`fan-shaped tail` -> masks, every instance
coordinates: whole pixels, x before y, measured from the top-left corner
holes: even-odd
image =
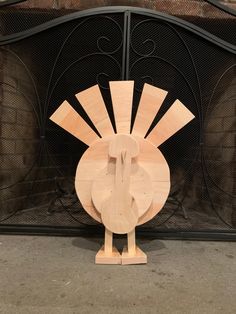
[[[132,107],[133,103],[134,81],[113,81],[109,83],[117,132],[118,133],[130,134]],[[193,119],[194,115],[177,99],[149,134],[146,139],[158,147]],[[144,138],[148,131],[168,92],[145,83],[136,116],[132,134]],[[98,85],[96,85],[77,94],[76,96],[78,100],[102,137],[111,136],[114,132],[103,98]],[[89,146],[100,137],[93,131],[93,130],[73,108],[67,101],[64,101],[60,107],[53,114],[50,119]]]

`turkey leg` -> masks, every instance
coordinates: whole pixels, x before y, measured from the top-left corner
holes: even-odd
[[[135,233],[135,229],[132,230],[132,231],[127,234],[127,237],[128,247],[124,247],[121,259],[122,259],[121,263],[122,265],[135,264],[146,264],[147,262],[147,257],[145,253],[137,246],[136,247]]]
[[[118,251],[113,245],[113,233],[106,228],[105,229],[105,237],[104,246],[100,249],[96,255],[95,259],[95,263],[98,264],[121,264],[121,255]]]

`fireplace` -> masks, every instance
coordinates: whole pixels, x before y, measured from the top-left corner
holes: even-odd
[[[184,6],[164,6],[164,1],[149,1],[149,6],[163,12],[137,7],[111,6],[78,11],[71,1],[53,1],[53,8],[43,7],[43,1],[26,1],[19,4],[0,8],[1,24],[0,53],[1,80],[0,91],[1,98],[0,105],[1,120],[0,131],[0,232],[66,233],[89,232],[100,232],[100,226],[85,213],[75,193],[74,180],[76,165],[87,147],[51,122],[48,118],[65,99],[73,106],[90,125],[92,124],[74,95],[95,84],[99,85],[112,121],[114,121],[108,84],[112,80],[135,80],[135,86],[132,122],[135,116],[141,92],[145,81],[170,92],[153,122],[151,129],[168,109],[177,97],[197,116],[193,122],[160,147],[171,168],[171,192],[165,207],[153,220],[139,228],[139,232],[151,235],[169,237],[210,237],[235,239],[236,229],[235,186],[236,78],[235,14],[232,9],[216,7],[213,1],[192,1],[175,1]],[[146,1],[137,1],[136,5],[148,6]],[[28,2],[35,3],[31,8]]]

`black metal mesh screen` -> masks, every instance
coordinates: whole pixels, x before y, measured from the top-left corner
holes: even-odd
[[[3,117],[2,130],[4,147],[2,151],[1,176],[1,221],[12,224],[21,223],[55,225],[76,225],[84,223],[95,223],[83,211],[74,191],[74,177],[77,163],[87,147],[48,120],[50,116],[64,99],[68,100],[88,123],[93,127],[74,96],[78,92],[98,83],[103,87],[105,99],[108,79],[118,80],[122,79],[123,23],[123,14],[115,14],[110,16],[99,15],[69,22],[19,42],[4,46],[0,49],[3,57],[6,61],[3,65],[3,79],[2,86],[3,94],[2,111]],[[14,143],[14,149],[11,154],[10,147]],[[8,116],[8,112],[12,113],[12,118]],[[108,100],[108,111],[111,111]]]
[[[134,120],[142,88],[145,81],[170,92],[153,123],[151,129],[178,97],[196,116],[195,120],[160,147],[170,166],[172,189],[164,209],[151,221],[143,226],[150,230],[175,230],[190,231],[211,230],[234,231],[236,227],[235,200],[235,95],[236,77],[235,46],[231,45],[235,39],[235,30],[234,17],[222,11],[223,19],[193,19],[208,31],[214,23],[214,34],[220,34],[225,41],[217,40],[209,34],[205,36],[196,29],[192,32],[185,23],[181,26],[178,21],[148,12],[108,9],[108,13],[95,11],[88,14],[69,17],[61,23],[48,25],[46,29],[31,32],[30,27],[44,23],[66,13],[56,10],[51,13],[37,12],[7,8],[1,12],[2,18],[2,35],[12,34],[10,38],[2,36],[0,50],[1,81],[0,168],[0,225],[28,225],[77,227],[98,224],[82,210],[74,189],[74,177],[77,163],[87,147],[51,122],[48,118],[66,98],[93,128],[93,126],[75,97],[76,93],[98,83],[101,89],[112,121],[114,121],[108,84],[110,80],[131,79],[135,81],[135,89],[132,122]],[[29,33],[19,34],[14,38],[13,33],[27,29]],[[28,14],[32,19],[23,19]],[[20,17],[14,22],[14,16]]]
[[[130,78],[138,82],[137,94],[142,87],[143,81],[148,82],[169,91],[168,97],[154,121],[154,125],[160,119],[176,98],[187,104],[196,117],[195,121],[182,130],[172,138],[162,145],[161,149],[167,159],[170,166],[172,177],[172,187],[170,196],[164,209],[151,223],[152,228],[161,227],[187,229],[223,229],[233,227],[233,218],[234,214],[233,203],[233,175],[231,168],[234,163],[234,128],[228,124],[235,120],[228,117],[234,114],[234,109],[229,110],[228,106],[235,104],[235,74],[235,57],[231,54],[188,32],[184,32],[178,27],[153,19],[143,19],[143,16],[134,15],[132,21],[130,44],[130,51],[129,72]],[[232,142],[228,139],[232,135]]]

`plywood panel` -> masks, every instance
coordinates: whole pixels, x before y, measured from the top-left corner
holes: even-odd
[[[158,147],[159,146],[163,143],[169,138],[182,128],[194,118],[194,115],[178,100],[177,99],[174,103],[154,128],[147,137],[147,140]]]
[[[145,136],[149,128],[160,108],[167,94],[167,91],[161,89],[151,85],[145,83],[143,89],[138,108],[132,132],[132,134],[142,137],[146,137]]]
[[[105,250],[105,247],[103,246],[98,252],[96,255],[95,259],[95,263],[98,264],[100,264],[117,265],[122,263],[121,256],[121,255],[118,250],[114,247],[113,246],[112,251],[109,255]]]
[[[129,254],[127,246],[126,248],[125,246],[122,252],[121,261],[122,265],[129,265],[142,264],[146,264],[147,262],[147,256],[140,248],[136,246],[135,248],[135,252],[133,254]]]
[[[138,168],[135,164],[132,170],[131,168],[130,188],[130,192],[136,199],[138,207],[140,206],[139,215],[144,215],[139,218],[138,225],[145,223],[156,215],[162,208],[168,196],[170,187],[170,174],[168,165],[159,149],[146,140],[138,137],[134,137],[139,142],[140,152],[137,160]],[[99,199],[94,193],[103,193],[104,200],[108,198],[112,191],[112,184],[110,174],[115,172],[115,167],[114,162],[108,160],[109,142],[111,141],[107,138],[105,139],[101,139],[88,148],[82,157],[77,168],[75,185],[77,193],[82,204],[86,211],[96,220],[101,222],[101,217],[99,211],[101,207],[101,202],[96,204],[95,208],[91,193],[92,193],[94,199]],[[151,182],[151,187],[145,183],[142,188],[140,181],[145,182],[147,181],[145,174],[148,174]],[[93,187],[93,185],[97,185],[97,191]],[[146,212],[142,212],[143,208],[148,210]],[[137,177],[134,176],[137,171]],[[106,180],[103,176],[107,176]]]
[[[132,109],[133,95],[134,81],[114,81],[110,82],[110,89],[113,106],[114,113],[117,132],[118,133],[122,133],[129,134],[130,132],[131,117]]]
[[[51,120],[60,126],[68,132],[89,146],[95,141],[100,138],[99,137],[82,118],[73,108],[67,101],[64,101],[61,105],[53,114],[50,118],[50,120]]]
[[[95,85],[77,94],[76,96],[78,100],[86,112],[98,131],[102,137],[109,136],[113,134],[114,134],[114,132],[108,113],[102,96],[98,85]]]
[[[134,198],[138,208],[138,216],[140,217],[150,208],[153,198],[152,183],[148,174],[142,167],[135,167],[137,171],[132,171],[130,179],[130,185],[129,189],[130,193]],[[98,212],[101,212],[102,205],[104,200],[109,199],[111,195],[114,188],[114,169],[106,167],[100,172],[94,180],[92,186],[91,191],[93,203],[95,206]]]

